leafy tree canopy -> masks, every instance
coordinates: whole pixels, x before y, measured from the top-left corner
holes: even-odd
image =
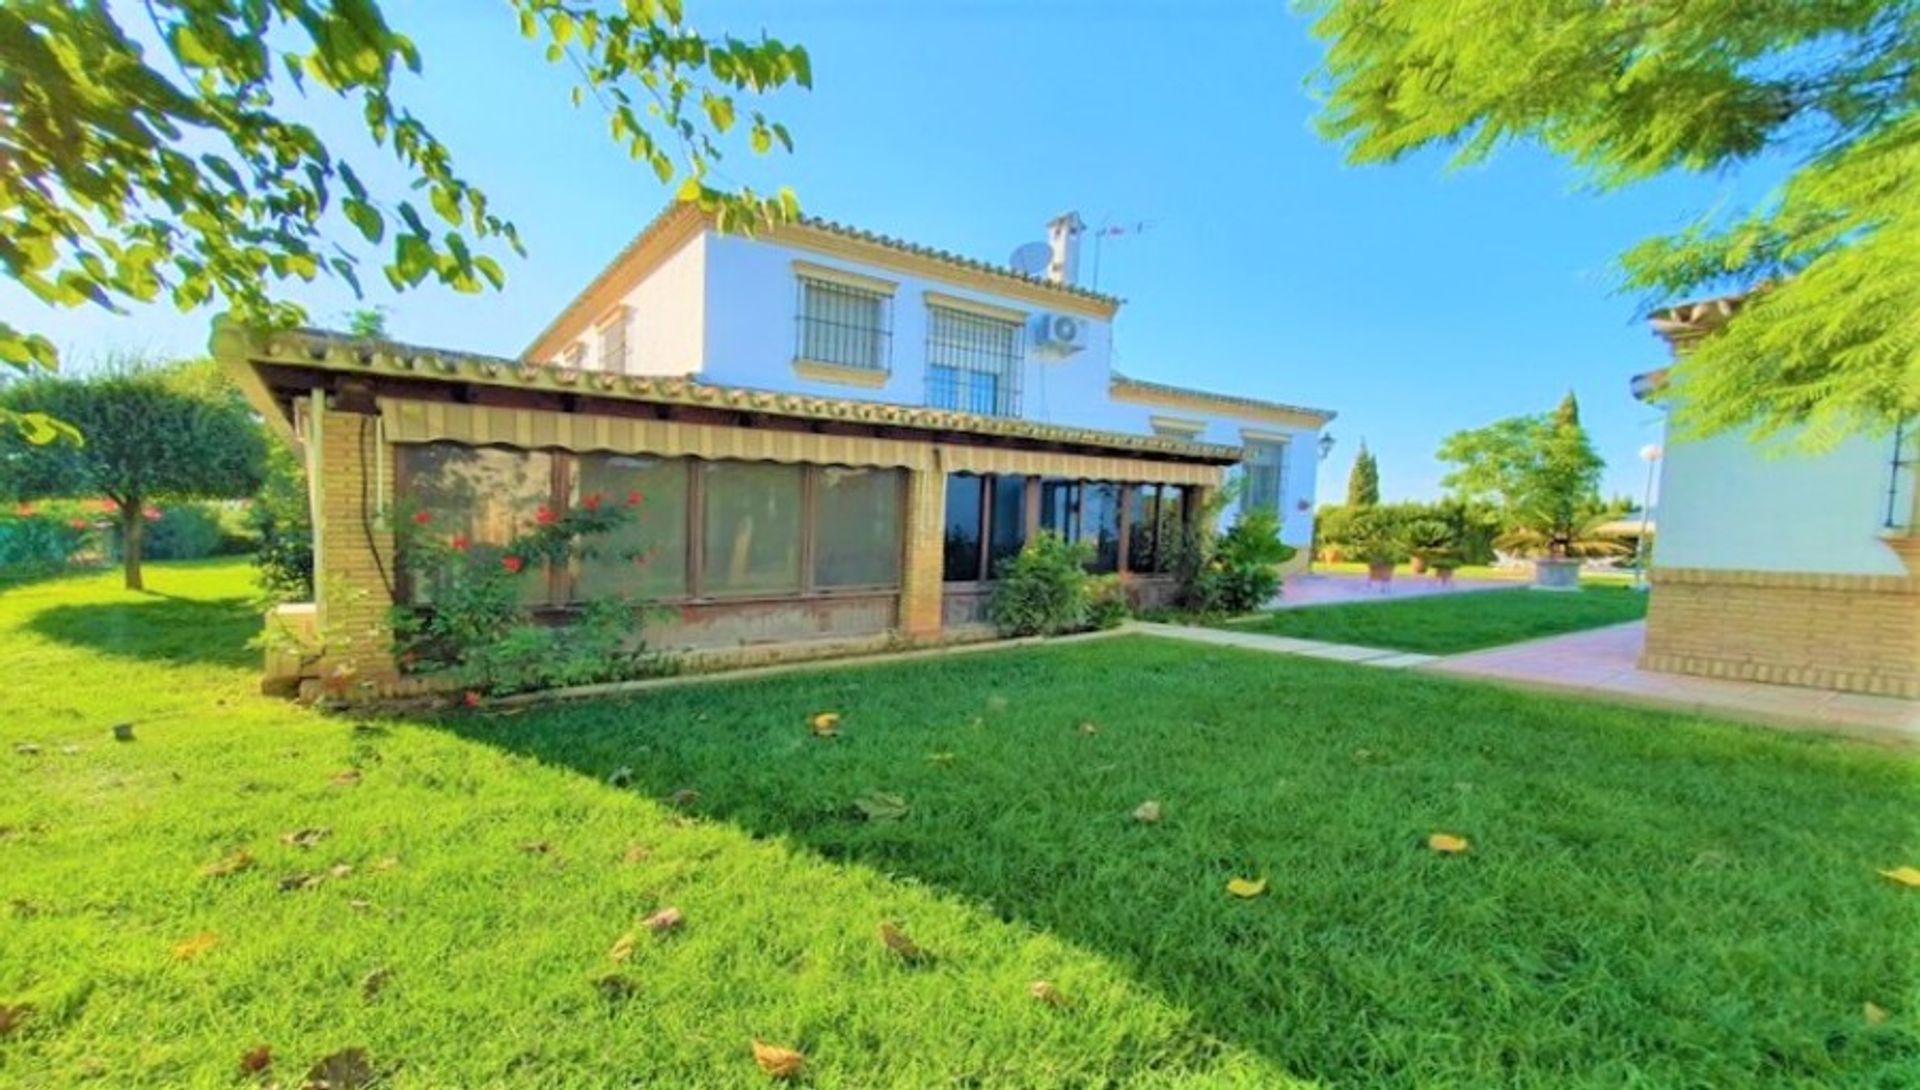
[[[1498,504],[1509,527],[1508,540],[1557,556],[1571,555],[1582,542],[1584,528],[1604,510],[1597,490],[1605,462],[1596,452],[1580,419],[1576,398],[1570,392],[1553,412],[1502,419],[1484,427],[1455,433],[1442,442],[1437,457],[1456,466],[1442,480],[1457,498],[1465,502],[1490,501]]]
[[[141,550],[146,506],[157,500],[238,498],[251,495],[261,482],[266,456],[265,433],[243,400],[209,360],[163,368],[124,363],[87,376],[34,376],[0,388],[0,409],[17,413],[38,412],[73,424],[85,438],[36,446],[18,429],[0,429],[0,494],[16,500],[55,497],[103,497],[114,502],[119,514],[128,588],[141,589]]]
[[[1327,98],[1320,126],[1359,163],[1391,162],[1426,146],[1452,147],[1460,164],[1482,161],[1506,142],[1533,140],[1569,158],[1603,188],[1629,184],[1669,170],[1723,170],[1764,154],[1789,157],[1796,166],[1784,186],[1758,206],[1731,217],[1711,216],[1676,234],[1647,240],[1623,255],[1624,283],[1667,299],[1761,289],[1718,335],[1702,340],[1675,368],[1676,423],[1684,435],[1751,426],[1762,435],[1805,424],[1805,441],[1819,447],[1857,428],[1879,431],[1920,410],[1920,61],[1920,4],[1910,0],[1304,0],[1329,48],[1320,76]]]
[[[127,302],[167,301],[184,310],[219,301],[251,325],[302,321],[302,308],[274,295],[280,283],[337,277],[359,293],[359,255],[339,239],[386,248],[380,271],[397,291],[431,279],[468,293],[502,286],[505,274],[493,250],[522,250],[517,230],[457,168],[451,152],[404,103],[398,78],[424,68],[415,43],[389,25],[377,0],[145,0],[137,6],[90,0],[9,0],[0,6],[0,262],[0,270],[50,305],[119,308]],[[726,134],[743,131],[756,154],[792,145],[786,128],[735,100],[812,79],[806,51],[766,37],[754,40],[702,35],[685,21],[681,0],[508,0],[524,36],[576,71],[575,106],[589,96],[608,113],[610,135],[665,184],[680,178],[679,196],[714,211],[723,229],[739,229],[796,215],[794,196],[708,184]],[[377,193],[307,125],[296,122],[298,97],[317,92],[357,104],[369,137],[411,176],[410,196]],[[20,370],[54,367],[56,351],[45,337],[0,321],[0,361]],[[0,416],[43,442],[60,433],[48,419]],[[149,48],[130,34],[120,17],[145,19]]]

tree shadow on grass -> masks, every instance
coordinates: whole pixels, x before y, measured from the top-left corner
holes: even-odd
[[[136,601],[57,605],[38,611],[26,626],[30,631],[58,642],[121,658],[169,664],[199,664],[243,668],[259,666],[259,652],[249,645],[262,626],[259,606],[244,598],[202,599],[181,598],[150,592]]]
[[[835,859],[940,887],[990,912],[1099,952],[1190,1012],[1216,1037],[1257,1051],[1298,1075],[1340,1086],[1868,1085],[1920,1060],[1920,1032],[1861,1020],[1863,997],[1907,995],[1920,965],[1912,913],[1860,860],[1900,858],[1918,836],[1911,765],[1884,753],[1444,680],[1303,660],[1219,653],[1144,638],[697,686],[619,700],[446,720],[453,733],[603,780],[622,768],[652,797],[697,790],[692,812]],[[879,792],[905,801],[904,818],[864,820],[858,802]],[[1427,851],[1425,837],[1440,830],[1469,837],[1473,850],[1455,858]],[[1241,901],[1225,892],[1229,877],[1266,878],[1266,895]],[[811,737],[809,715],[841,712],[839,737]],[[1158,824],[1129,817],[1148,798],[1164,805]]]

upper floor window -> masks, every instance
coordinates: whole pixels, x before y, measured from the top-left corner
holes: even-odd
[[[929,406],[987,415],[1013,416],[1019,414],[1020,374],[1023,351],[1023,322],[937,304],[928,305],[927,383]]]
[[[628,332],[630,316],[626,308],[621,307],[605,319],[599,330],[598,357],[599,369],[611,373],[624,373],[628,371],[630,351]]]
[[[797,289],[795,362],[823,364],[885,374],[890,369],[893,283],[831,268],[795,262]]]
[[[1288,444],[1284,441],[1249,439],[1244,442],[1243,462],[1245,477],[1245,488],[1242,498],[1242,509],[1250,511],[1265,511],[1282,516]]]

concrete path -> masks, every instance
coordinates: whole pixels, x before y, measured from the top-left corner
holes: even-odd
[[[1144,622],[1137,622],[1126,627],[1131,631],[1196,643],[1346,662],[1361,665],[1397,669],[1426,665],[1437,661],[1436,656],[1238,631]]]
[[[1920,745],[1920,701],[1642,670],[1636,664],[1645,636],[1644,622],[1638,621],[1442,658],[1423,665],[1428,671],[1545,691],[1575,693],[1616,702],[1727,717],[1781,727],[1820,730],[1904,745]]]
[[[1523,580],[1476,578],[1457,578],[1444,586],[1432,574],[1420,575],[1398,574],[1382,589],[1380,585],[1370,584],[1365,575],[1344,573],[1311,573],[1285,577],[1280,593],[1267,605],[1271,610],[1356,602],[1383,602],[1438,595],[1490,591],[1524,589],[1528,584]]]

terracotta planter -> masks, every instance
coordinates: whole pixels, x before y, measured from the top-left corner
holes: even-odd
[[[1368,575],[1369,581],[1384,584],[1389,584],[1394,574],[1394,565],[1390,563],[1369,563],[1368,568]]]
[[[1562,558],[1542,558],[1534,561],[1534,574],[1533,589],[1553,591],[1577,591],[1579,587],[1579,577],[1581,563],[1578,559]]]
[[[1428,569],[1428,565],[1426,559],[1422,556],[1415,554],[1410,561],[1410,569],[1413,574],[1424,574]]]
[[[1435,567],[1432,569],[1440,585],[1445,586],[1452,586],[1455,570],[1453,567],[1447,566],[1445,567]]]

